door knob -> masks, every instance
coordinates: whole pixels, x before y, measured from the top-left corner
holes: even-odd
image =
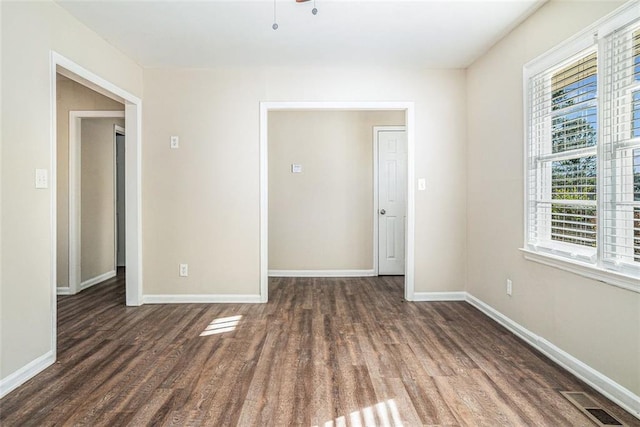
[[[385,209],[381,209],[380,212],[381,215],[385,215],[386,214],[386,210]]]

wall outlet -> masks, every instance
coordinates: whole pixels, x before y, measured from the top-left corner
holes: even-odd
[[[509,279],[507,279],[506,282],[506,292],[508,296],[511,296],[512,294],[512,281]]]
[[[179,267],[179,276],[182,277],[187,277],[188,275],[188,264],[180,264]]]
[[[170,141],[170,148],[175,149],[179,148],[179,137],[177,136],[171,136]]]

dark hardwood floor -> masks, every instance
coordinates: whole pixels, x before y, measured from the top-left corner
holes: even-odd
[[[590,426],[594,424],[558,393],[563,390],[586,391],[613,415],[630,426],[640,426],[640,421],[620,409],[464,302],[409,303],[402,300],[402,277],[387,277],[360,279],[271,279],[269,304],[220,304],[148,305],[137,308],[124,307],[124,278],[116,278],[74,296],[58,297],[58,362],[0,401],[0,425],[11,426],[83,425],[88,426],[146,425],[207,426],[421,426],[425,425],[506,426]]]

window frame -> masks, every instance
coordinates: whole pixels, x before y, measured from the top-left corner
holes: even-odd
[[[623,143],[617,141],[602,143],[601,151],[603,158],[605,150],[611,145],[617,153],[613,157],[623,166],[616,168],[612,167],[613,161],[605,165],[608,167],[607,171],[617,183],[616,188],[623,199],[617,202],[609,202],[604,197],[602,203],[616,206],[615,212],[618,216],[623,215],[622,222],[633,224],[631,228],[616,228],[616,234],[610,236],[603,233],[599,236],[602,243],[599,248],[599,255],[600,265],[608,271],[615,271],[625,276],[640,278],[640,262],[635,261],[634,214],[636,208],[640,208],[640,206],[634,206],[634,159],[633,155],[634,151],[640,149],[640,137],[633,137],[633,117],[634,93],[640,90],[640,80],[621,90],[613,91],[614,95],[613,99],[608,100],[603,96],[602,107],[608,107],[607,102],[617,103],[621,96],[628,97],[628,103],[630,123],[616,121],[621,129],[612,128],[611,135],[621,134],[628,134]],[[629,45],[623,48],[633,52],[634,48],[633,41],[634,34],[640,31],[640,18],[637,17],[617,27],[624,28],[630,24],[631,28],[625,28],[625,35],[630,38],[624,42]],[[612,210],[602,207],[603,223],[612,220],[620,220],[619,217],[612,216]],[[615,244],[616,240],[621,240],[632,243],[624,246],[622,251],[608,250],[606,248],[620,246]],[[601,194],[607,195],[605,188],[607,182],[603,180],[602,185],[597,189]],[[628,58],[630,69],[634,68],[634,54]],[[603,38],[600,45],[605,46],[605,39]],[[631,174],[624,172],[631,169]],[[608,255],[609,251],[613,255]]]
[[[568,40],[524,65],[523,69],[524,161],[524,213],[523,246],[521,250],[525,259],[554,267],[625,289],[640,293],[640,262],[633,268],[619,268],[604,256],[605,233],[603,225],[605,216],[602,170],[605,162],[603,155],[604,105],[605,64],[605,42],[607,37],[617,30],[640,19],[640,9],[633,0],[587,28]],[[534,91],[530,88],[531,78],[542,73],[551,73],[574,60],[591,52],[597,52],[597,86],[596,105],[598,118],[597,141],[595,149],[597,158],[596,211],[596,248],[556,241],[554,242],[533,244],[529,241],[531,220],[536,220],[537,210],[531,208],[530,179],[537,179],[537,173],[531,174],[530,161],[531,146],[530,131],[533,121],[531,107]],[[537,181],[532,188],[539,192],[540,185]],[[633,168],[633,155],[630,159]]]

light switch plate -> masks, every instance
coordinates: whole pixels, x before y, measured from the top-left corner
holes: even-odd
[[[46,169],[36,169],[35,172],[35,188],[38,189],[47,189],[49,185],[48,184],[48,170]]]
[[[179,137],[177,136],[171,136],[170,141],[170,146],[172,149],[176,149],[179,148]]]
[[[179,267],[179,276],[182,277],[187,277],[188,275],[188,264],[180,264]]]
[[[302,165],[300,164],[292,164],[291,167],[291,172],[294,173],[302,173]]]
[[[419,178],[418,181],[418,189],[419,191],[423,191],[426,190],[426,179],[424,178]]]

